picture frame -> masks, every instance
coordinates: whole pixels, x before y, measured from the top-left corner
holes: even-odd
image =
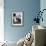
[[[22,26],[23,24],[23,12],[19,11],[21,12],[17,11],[13,11],[15,12],[12,12],[12,25],[15,26]]]

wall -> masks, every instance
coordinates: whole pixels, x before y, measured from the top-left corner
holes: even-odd
[[[0,42],[4,41],[4,2],[3,1],[5,0],[0,0]]]
[[[5,40],[10,41],[17,41],[21,38],[25,36],[30,30],[31,32],[32,24],[34,22],[32,22],[34,18],[35,16],[36,18],[36,14],[34,14],[40,10],[40,0],[5,0],[4,3],[5,1],[4,5],[5,5],[4,9],[5,7],[4,12],[4,28],[5,26],[4,30],[5,34],[4,32],[5,38]],[[14,11],[24,11],[24,26],[19,27],[13,26],[12,27],[11,20],[13,10]]]
[[[41,20],[40,25],[41,25],[46,27],[46,19],[45,21],[46,17],[46,10],[43,12],[42,18],[43,16],[43,23]],[[46,9],[46,4],[46,0],[41,0],[40,3],[40,7],[41,11],[44,9]]]

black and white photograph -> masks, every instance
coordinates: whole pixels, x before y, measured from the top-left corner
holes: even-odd
[[[20,26],[23,25],[23,12],[12,12],[12,25]]]

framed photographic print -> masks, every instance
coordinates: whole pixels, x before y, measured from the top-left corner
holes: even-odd
[[[23,12],[18,12],[14,11],[16,12],[12,12],[12,25],[18,26],[22,26],[23,24]]]

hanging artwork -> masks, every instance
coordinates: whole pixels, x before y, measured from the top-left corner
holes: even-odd
[[[18,12],[14,11],[16,12],[12,12],[12,25],[18,26],[22,26],[23,24],[23,12]]]

